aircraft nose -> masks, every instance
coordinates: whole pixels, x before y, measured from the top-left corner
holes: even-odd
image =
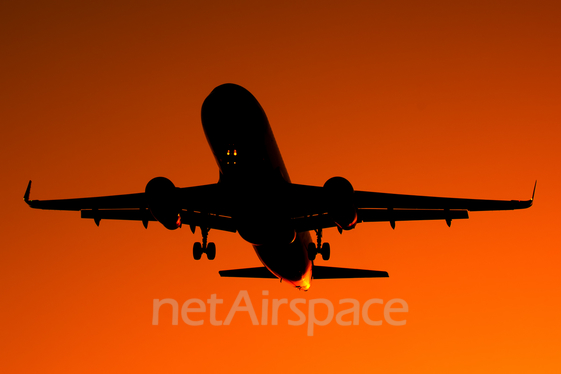
[[[219,133],[224,137],[231,139],[240,138],[246,138],[253,133],[259,130],[265,130],[263,124],[267,122],[266,115],[258,102],[252,94],[247,90],[239,85],[229,83],[218,86],[214,89],[204,101],[201,110],[201,117],[206,133]]]
[[[220,108],[220,111],[227,111],[230,115],[235,114],[241,114],[259,105],[254,96],[246,89],[238,85],[229,83],[215,87],[213,90],[205,100],[202,107],[203,116],[212,114],[216,114],[215,110]]]
[[[221,85],[220,85],[213,89],[213,90],[210,95],[224,95],[229,96],[242,93],[246,93],[252,95],[246,89],[239,85],[231,83],[226,83]]]

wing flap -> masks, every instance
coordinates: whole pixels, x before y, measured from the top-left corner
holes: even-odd
[[[429,220],[441,220],[464,219],[469,219],[468,210],[440,210],[418,209],[358,209],[358,222],[371,222],[406,221]]]
[[[81,210],[81,218],[90,219],[94,219],[98,224],[100,220],[126,220],[147,222],[156,220],[148,209],[119,209],[111,210],[105,209],[101,210],[93,209],[91,210]],[[233,232],[237,232],[236,227],[232,218],[206,214],[198,212],[189,212],[181,211],[182,224],[219,230]]]
[[[122,220],[145,221],[156,221],[150,212],[146,209],[126,209],[104,210],[93,210],[88,209],[84,210],[81,210],[81,218],[99,220]]]
[[[445,220],[449,222],[456,219],[469,219],[468,210],[423,209],[358,209],[357,218],[357,223],[368,222],[385,222],[408,221],[431,220]],[[298,232],[312,231],[312,230],[337,227],[328,214],[322,214],[306,217],[300,217],[292,220],[294,228]]]

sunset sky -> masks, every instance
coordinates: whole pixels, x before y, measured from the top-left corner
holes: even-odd
[[[5,1],[0,3],[0,121],[2,193],[0,279],[2,283],[0,372],[114,373],[131,372],[330,372],[386,373],[561,372],[561,234],[561,173],[561,5],[554,1],[323,1],[252,1]],[[192,259],[192,243],[201,239],[186,227],[171,232],[155,221],[145,230],[141,223],[82,220],[79,213],[32,210],[21,201],[28,181],[33,180],[32,199],[69,198],[141,192],[152,177],[164,176],[183,187],[217,182],[218,171],[200,124],[200,107],[215,86],[229,82],[246,87],[259,101],[266,112],[293,182],[322,186],[331,176],[345,176],[357,190],[454,197],[528,200],[538,179],[535,205],[526,211],[472,212],[469,220],[424,222],[398,222],[394,231],[388,223],[366,223],[340,236],[336,229],[324,230],[324,240],[331,244],[331,259],[316,264],[389,271],[388,279],[316,280],[305,294],[275,280],[223,279],[217,271],[261,265],[252,248],[236,234],[210,231],[210,238],[218,247],[215,261]],[[263,300],[284,299],[328,299],[340,312],[339,300],[404,299],[408,305],[404,326],[337,325],[315,326],[313,336],[307,336],[307,324],[292,327],[287,321],[298,319],[288,308],[280,310],[278,326],[253,326],[248,313],[239,312],[228,326],[211,326],[209,312],[199,314],[203,326],[171,325],[171,307],[161,309],[159,326],[152,325],[152,300],[171,298],[181,304],[190,299],[223,298],[216,316],[223,321],[240,291],[247,291],[259,318]],[[383,305],[371,306],[370,319],[383,319]],[[316,316],[324,319],[327,309],[319,307]]]

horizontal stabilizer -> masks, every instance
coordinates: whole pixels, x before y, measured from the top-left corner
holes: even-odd
[[[314,265],[312,274],[314,279],[333,279],[356,278],[369,278],[390,277],[386,271],[366,270],[362,269],[344,268],[334,267],[320,266]]]
[[[219,271],[220,276],[223,277],[250,278],[260,278],[277,279],[277,277],[273,274],[265,267],[255,267],[253,268],[245,268],[239,269],[223,270]]]

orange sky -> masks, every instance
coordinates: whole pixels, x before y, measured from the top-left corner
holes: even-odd
[[[3,2],[0,6],[0,83],[2,204],[0,277],[3,287],[0,372],[172,372],[213,371],[324,372],[522,372],[556,373],[561,370],[559,215],[560,165],[561,9],[554,1],[372,2],[224,2],[66,2]],[[21,201],[28,179],[34,180],[31,198],[44,199],[141,192],[152,177],[163,175],[182,187],[216,182],[217,170],[200,125],[200,104],[217,84],[234,82],[249,89],[265,108],[293,182],[320,185],[335,174],[348,178],[357,190],[496,199],[528,199],[535,179],[539,179],[535,207],[525,211],[476,213],[448,228],[444,222],[398,223],[394,231],[389,224],[362,224],[351,232],[324,231],[324,239],[332,244],[330,265],[388,270],[390,279],[316,281],[307,294],[270,280],[220,279],[217,270],[260,265],[251,247],[235,234],[211,231],[210,237],[217,245],[217,260],[194,262],[191,252],[192,243],[201,239],[186,228],[172,232],[153,222],[146,231],[140,223],[102,221],[100,227],[72,212],[33,211]],[[340,326],[335,322],[314,328],[314,337],[306,336],[306,325],[289,327],[287,320],[297,318],[287,310],[280,314],[278,326],[253,326],[246,312],[238,314],[229,326],[211,326],[206,313],[204,326],[170,325],[171,312],[162,309],[161,324],[152,327],[152,299],[174,298],[181,304],[192,297],[206,301],[213,293],[225,301],[217,316],[224,320],[239,291],[247,289],[259,317],[262,299],[329,299],[339,311],[339,299],[405,299],[409,306],[405,326]],[[371,307],[372,320],[383,315],[382,306]]]

